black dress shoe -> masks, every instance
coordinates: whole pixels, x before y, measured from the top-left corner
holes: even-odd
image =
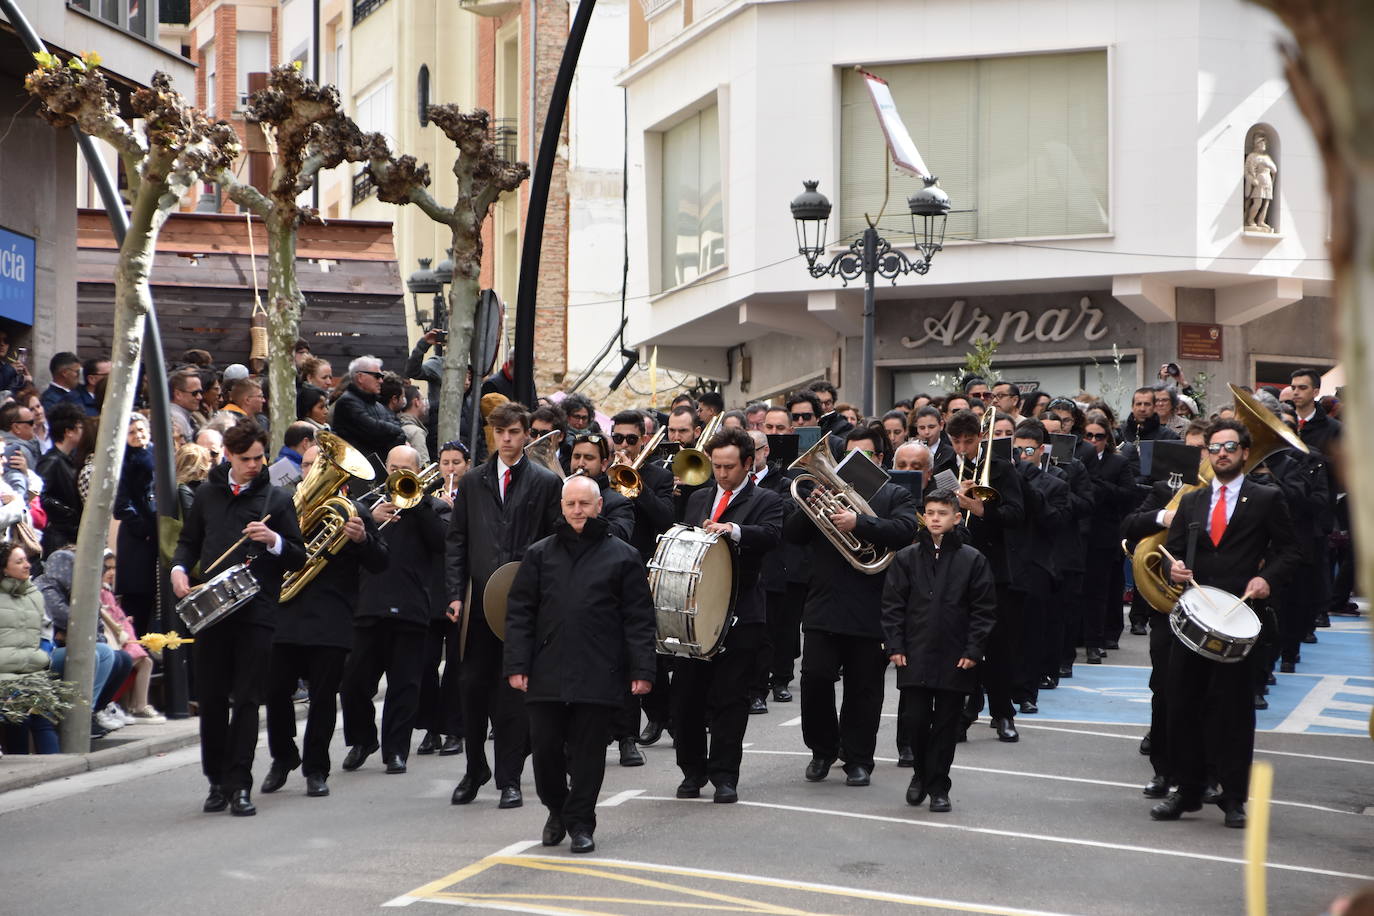
[[[257,812],[252,802],[249,790],[245,789],[240,789],[233,792],[230,801],[230,813],[234,816],[254,816]]]
[[[591,833],[579,830],[573,833],[570,845],[570,852],[578,854],[592,853],[595,849],[595,844]]]
[[[1328,613],[1323,612],[1317,615],[1315,623],[1315,627],[1320,628],[1329,628],[1331,624]]]
[[[843,767],[846,774],[845,786],[863,787],[871,785],[871,775],[869,770],[861,765],[853,764],[848,764]]]
[[[1110,641],[1104,641],[1103,648],[1104,650],[1119,651],[1119,640],[1112,640]]]
[[[543,846],[551,847],[560,845],[566,835],[565,825],[560,815],[554,813],[550,813],[543,828],[541,842]]]
[[[503,809],[510,809],[522,807],[523,803],[523,796],[520,787],[511,786],[501,789],[500,800],[498,804],[498,808]]]
[[[1186,799],[1179,793],[1174,793],[1167,796],[1165,800],[1152,807],[1150,811],[1150,817],[1157,821],[1167,821],[1178,820],[1184,812],[1195,812],[1201,810],[1201,801],[1197,799]]]
[[[296,767],[285,765],[274,760],[271,765],[260,787],[261,792],[268,794],[278,791],[286,783],[289,773]]]
[[[1292,662],[1280,662],[1280,673],[1295,673],[1296,669],[1296,664]]]
[[[1144,624],[1135,623],[1130,626],[1130,633],[1133,635],[1148,635],[1148,630]]]
[[[692,777],[686,777],[679,785],[676,790],[676,797],[679,799],[694,799],[700,797],[700,788],[705,785],[705,780]]]
[[[1055,677],[1051,677],[1043,674],[1039,679],[1038,686],[1039,689],[1048,690],[1056,689],[1058,685],[1058,679]]]
[[[1168,786],[1167,779],[1159,774],[1155,774],[1147,783],[1141,792],[1145,797],[1158,799],[1165,798],[1168,794]]]
[[[966,725],[956,733],[955,743],[966,743],[968,739],[968,730]]]
[[[916,773],[912,778],[908,786],[905,797],[907,804],[914,806],[918,806],[926,799],[926,791],[920,776]]]
[[[738,795],[735,786],[729,783],[722,783],[716,786],[713,798],[713,803],[724,804],[731,804],[738,801]]]
[[[772,697],[774,702],[783,703],[791,702],[794,697],[786,685],[782,686],[775,686],[772,690]]]
[[[466,774],[456,787],[451,797],[451,804],[458,805],[465,805],[474,800],[481,786],[491,779],[491,770],[487,770],[479,775]]]
[[[1038,706],[1034,701],[1024,701],[1019,704],[1019,712],[1023,714],[1038,714],[1039,711]]]
[[[1224,825],[1229,828],[1245,828],[1247,820],[1243,802],[1231,802],[1224,809]]]
[[[768,711],[765,700],[761,697],[756,697],[751,699],[749,709],[749,714],[753,715],[760,714],[766,714]]]
[[[407,773],[407,762],[401,755],[395,754],[387,758],[386,763],[386,773],[394,775],[403,774]]]
[[[651,746],[660,740],[664,728],[663,724],[650,720],[646,724],[638,739],[639,744],[645,746]]]
[[[645,759],[634,738],[625,738],[619,740],[619,762],[621,767],[632,767],[644,765]]]
[[[1305,644],[1316,644],[1318,640],[1314,632],[1310,632],[1301,637],[1301,642]]]
[[[463,738],[454,736],[447,736],[439,750],[439,756],[450,756],[459,754],[463,752],[464,746]]]
[[[1151,736],[1148,732],[1141,740],[1139,747],[1139,753],[1143,756],[1149,756],[1152,752],[1152,740]]]
[[[228,805],[228,800],[221,785],[212,785],[208,788],[210,789],[203,806],[203,811],[207,813],[212,813],[224,811]]]
[[[329,795],[330,791],[327,782],[327,776],[320,774],[307,774],[306,778],[307,784],[307,796],[312,797],[325,797]]]
[[[1271,669],[1267,674],[1265,683],[1266,687],[1271,686],[1275,686],[1277,682],[1276,676]]]
[[[948,795],[942,794],[932,794],[930,798],[929,811],[936,813],[945,813],[952,811],[952,805]]]
[[[1358,617],[1360,613],[1358,606],[1353,603],[1348,603],[1341,607],[1329,610],[1328,615]]]
[[[1257,710],[1266,710],[1269,708],[1269,704],[1263,693],[1256,693],[1254,700],[1254,708]]]
[[[442,737],[436,732],[431,731],[426,733],[416,750],[417,755],[429,755],[435,753],[442,742]]]
[[[1097,648],[1089,648],[1085,651],[1087,664],[1101,664],[1103,656],[1102,650]]]
[[[371,746],[357,745],[351,747],[345,757],[341,765],[345,771],[354,771],[361,767],[368,757],[379,749],[379,745],[373,743]]]
[[[805,771],[805,777],[807,781],[818,782],[825,779],[836,758],[827,758],[814,754]]]
[[[914,755],[911,746],[898,747],[897,767],[911,768],[914,767]]]
[[[1219,786],[1215,785],[1208,785],[1201,794],[1200,799],[1203,804],[1216,804],[1220,806],[1222,802],[1222,794]]]
[[[1019,733],[1015,727],[1013,718],[1003,718],[996,720],[996,728],[999,741],[1010,743],[1019,742]]]
[[[1058,676],[1060,680],[1067,679],[1072,679],[1073,675],[1073,670],[1072,665],[1061,665],[1059,668]]]

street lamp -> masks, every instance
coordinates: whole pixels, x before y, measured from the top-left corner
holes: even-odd
[[[926,274],[935,254],[942,249],[950,203],[947,194],[939,188],[937,177],[926,177],[923,188],[908,198],[914,243],[921,256],[913,261],[879,235],[873,220],[847,250],[837,254],[827,263],[820,261],[825,252],[826,232],[832,205],[817,189],[819,181],[804,180],[804,191],[791,202],[791,210],[796,226],[799,253],[806,257],[808,272],[815,278],[826,276],[839,277],[844,285],[863,275],[865,285],[862,377],[863,381],[862,411],[867,418],[875,415],[874,396],[874,289],[876,277],[881,276],[895,284],[898,277],[907,273]]]
[[[452,273],[452,260],[447,261],[447,281],[441,274],[439,270],[431,269],[432,258],[419,258],[420,267],[409,276],[406,283],[408,289],[414,298],[415,321],[423,327],[437,327],[442,325],[445,312],[443,293],[445,282],[451,281]],[[431,308],[427,309],[422,306],[422,296],[430,293],[433,297]],[[440,268],[443,268],[445,262],[441,262]],[[442,353],[441,349],[436,347],[436,351]]]

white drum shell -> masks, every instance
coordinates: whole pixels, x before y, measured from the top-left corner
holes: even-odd
[[[1197,654],[1220,663],[1234,663],[1243,660],[1257,642],[1261,627],[1258,616],[1236,596],[1218,588],[1207,586],[1195,586],[1187,589],[1180,597],[1169,617],[1171,629],[1184,645]]]
[[[720,652],[731,622],[734,587],[734,563],[729,544],[718,535],[688,526],[676,525],[660,536],[654,557],[648,565],[650,589],[654,600],[657,629],[656,646],[658,653],[705,660]]]
[[[217,622],[240,608],[259,593],[261,586],[246,564],[239,564],[225,570],[179,601],[175,609],[193,635]]]

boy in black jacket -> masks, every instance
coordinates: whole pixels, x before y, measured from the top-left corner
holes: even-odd
[[[951,811],[949,774],[961,725],[960,716],[965,697],[978,685],[973,669],[983,656],[985,644],[996,622],[996,587],[988,560],[976,549],[963,543],[956,529],[960,518],[958,499],[949,489],[937,489],[924,496],[924,526],[915,544],[901,550],[888,568],[882,603],[882,618],[887,653],[897,669],[897,684],[905,700],[906,730],[911,736],[916,767],[905,797],[909,805],[918,806],[929,794],[931,812]]]

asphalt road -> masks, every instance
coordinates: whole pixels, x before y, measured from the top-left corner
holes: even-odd
[[[956,754],[951,814],[939,815],[904,805],[908,774],[892,761],[896,690],[889,688],[873,786],[848,789],[837,768],[826,783],[808,784],[796,702],[751,718],[738,806],[673,800],[678,777],[668,739],[647,750],[648,765],[630,770],[608,765],[595,855],[578,857],[536,844],[544,818],[527,771],[525,808],[499,812],[490,783],[469,807],[448,804],[463,758],[412,757],[408,775],[386,776],[376,755],[356,773],[335,772],[329,799],[308,799],[298,772],[276,796],[255,795],[260,814],[247,820],[199,812],[204,789],[195,748],[0,796],[0,913],[366,914],[391,905],[435,914],[454,904],[494,913],[932,913],[1223,914],[1244,912],[1245,831],[1225,829],[1214,807],[1175,823],[1154,824],[1139,789],[1151,771],[1139,753],[1145,638],[1127,636],[1121,652],[1042,697],[1041,715],[1020,717],[1021,743],[1000,744],[983,720]],[[1273,764],[1275,785],[1266,875],[1271,914],[1320,913],[1335,895],[1374,879],[1374,743],[1338,726],[1371,702],[1367,622],[1363,619],[1322,632],[1301,670],[1274,690],[1296,697],[1261,722],[1257,759]],[[266,771],[265,751],[260,748],[257,779]],[[336,766],[345,749],[336,734]]]

